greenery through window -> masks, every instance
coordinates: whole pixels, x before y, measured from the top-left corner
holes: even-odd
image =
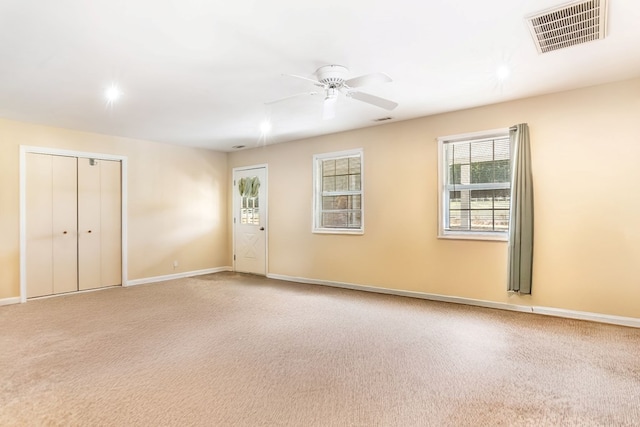
[[[481,233],[490,233],[503,234],[507,232],[509,225],[511,157],[508,131],[502,134],[490,137],[457,138],[453,140],[439,140],[442,145],[441,171],[444,183],[441,192],[441,234],[459,235]]]
[[[259,193],[260,183],[258,176],[253,177],[247,177],[241,178],[238,184],[238,188],[241,198],[240,224],[245,224],[260,225]]]
[[[321,232],[361,232],[363,227],[362,212],[362,154],[359,150],[354,152],[340,153],[332,153],[315,156],[315,194],[314,231]]]

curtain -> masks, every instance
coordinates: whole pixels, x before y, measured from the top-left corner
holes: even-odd
[[[531,166],[529,132],[527,123],[510,127],[510,140],[512,153],[510,216],[508,256],[508,290],[525,294],[531,294],[533,258],[533,235],[534,229],[533,190]]]

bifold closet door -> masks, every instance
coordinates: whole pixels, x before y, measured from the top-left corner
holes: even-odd
[[[27,153],[26,160],[26,264],[27,298],[77,291],[77,161],[75,157],[54,156],[42,154]]]
[[[78,158],[78,290],[84,290],[121,284],[121,177],[120,162],[98,159]]]

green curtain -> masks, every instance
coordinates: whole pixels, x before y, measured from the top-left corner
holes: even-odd
[[[254,198],[258,196],[260,186],[260,182],[258,177],[244,177],[246,178],[241,178],[238,184],[238,188],[239,192],[242,197],[247,197]]]
[[[516,125],[510,129],[510,139],[512,150],[512,162],[511,191],[508,260],[508,290],[525,294],[531,294],[533,257],[534,219],[532,174],[531,169],[529,130],[527,123]]]

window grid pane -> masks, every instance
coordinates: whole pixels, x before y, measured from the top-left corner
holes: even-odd
[[[322,194],[320,200],[319,224],[320,228],[342,229],[358,229],[362,228],[361,194],[353,194],[361,191],[362,186],[361,177],[361,160],[360,156],[326,159],[320,161]]]
[[[479,232],[503,232],[508,231],[509,221],[510,185],[510,145],[508,137],[477,141],[447,143],[444,152],[446,157],[442,160],[447,168],[446,185],[454,190],[445,192],[447,211],[448,224],[444,224],[444,230]],[[497,183],[506,185],[507,189],[499,189],[483,188],[483,184],[492,185]],[[455,188],[459,185],[473,185],[474,189]]]

